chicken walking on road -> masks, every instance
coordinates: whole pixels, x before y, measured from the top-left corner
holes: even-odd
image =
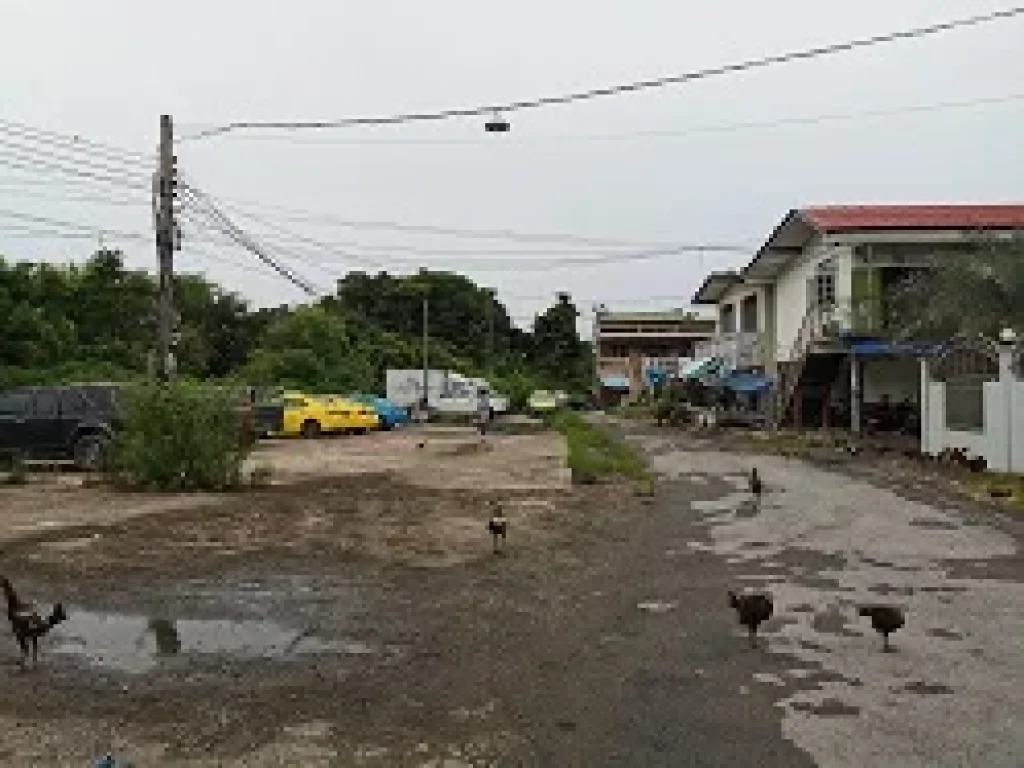
[[[21,601],[8,579],[2,577],[0,581],[7,603],[7,612],[13,633],[21,650],[21,666],[25,669],[30,651],[34,668],[37,663],[38,657],[38,641],[54,627],[68,618],[62,603],[56,603],[48,615],[44,615],[34,605]]]
[[[499,505],[495,505],[493,509],[492,515],[487,525],[487,530],[491,533],[493,541],[493,550],[495,554],[500,554],[503,552],[507,534],[508,522]]]
[[[764,490],[763,482],[756,468],[752,468],[749,480],[749,485],[750,491],[758,502],[759,502]]]
[[[883,636],[883,650],[887,652],[891,650],[889,642],[889,635],[905,625],[905,614],[899,607],[886,605],[872,605],[859,608],[859,615],[863,617],[870,617],[873,629]]]
[[[773,611],[773,602],[771,597],[768,593],[745,594],[738,594],[729,590],[729,605],[737,611],[739,623],[748,629],[752,648],[758,646],[756,637],[758,626],[772,617]]]

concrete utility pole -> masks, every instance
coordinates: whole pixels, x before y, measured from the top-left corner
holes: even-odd
[[[492,381],[493,375],[494,339],[494,313],[495,289],[490,288],[486,290],[488,298],[487,314],[488,326],[487,344],[486,355],[486,365],[488,381],[489,385],[494,386]]]
[[[429,302],[425,295],[422,304],[422,361],[423,369],[422,373],[423,377],[423,406],[427,408],[429,401]]]
[[[158,328],[157,351],[157,371],[160,382],[170,381],[173,369],[172,352],[174,345],[175,322],[173,299],[174,252],[179,246],[176,219],[175,202],[177,190],[177,169],[173,146],[173,123],[170,115],[162,115],[160,119],[160,135],[158,169],[156,177],[154,206],[159,288],[157,312]]]

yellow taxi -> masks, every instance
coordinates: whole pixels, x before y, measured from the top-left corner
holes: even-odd
[[[380,419],[374,406],[335,395],[327,395],[320,398],[327,406],[328,414],[340,423],[340,427],[337,431],[354,434],[364,434],[370,431],[381,428]]]
[[[306,438],[316,438],[322,434],[340,431],[344,422],[337,416],[331,414],[327,403],[317,397],[296,392],[286,392],[281,395],[281,412],[278,434],[288,436],[300,435]]]

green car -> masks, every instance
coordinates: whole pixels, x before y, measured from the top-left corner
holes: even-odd
[[[531,394],[528,400],[528,409],[532,414],[539,415],[557,410],[559,406],[558,399],[554,393],[543,390],[537,390]]]

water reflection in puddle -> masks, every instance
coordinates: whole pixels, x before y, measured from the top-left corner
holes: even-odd
[[[286,658],[310,654],[331,653],[349,655],[364,655],[376,653],[375,649],[364,643],[344,639],[328,640],[317,636],[312,630],[290,629],[268,621],[186,620],[151,619],[140,616],[70,611],[70,618],[61,627],[54,653],[80,657],[92,666],[132,673],[147,672],[172,657],[198,654],[231,656],[239,658]]]

